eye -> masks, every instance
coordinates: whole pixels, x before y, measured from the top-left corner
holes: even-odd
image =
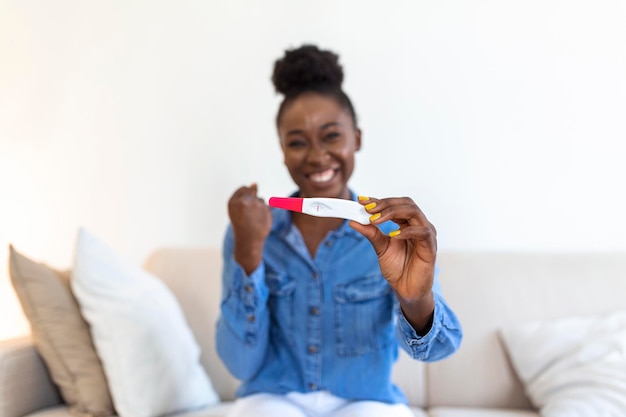
[[[334,141],[340,138],[341,134],[338,132],[328,132],[324,137],[325,140],[328,141]]]
[[[289,148],[296,149],[306,147],[307,144],[306,141],[299,139],[290,139],[287,143],[287,147]]]

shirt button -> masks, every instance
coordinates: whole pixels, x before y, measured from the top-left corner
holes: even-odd
[[[255,315],[250,315],[248,316],[248,320],[250,323],[254,323],[256,319]]]
[[[332,242],[330,241],[326,241],[325,244],[326,247],[330,247],[332,246]]]
[[[313,383],[309,383],[309,389],[312,390],[317,390],[317,385]]]
[[[317,272],[313,272],[312,278],[315,280],[318,278],[318,274]]]
[[[311,307],[310,310],[310,314],[313,315],[318,315],[319,313],[319,309],[316,307]]]
[[[308,348],[308,352],[312,354],[318,352],[318,350],[317,346],[313,345],[309,345]]]
[[[248,285],[247,284],[244,288],[246,292],[251,293],[253,290],[252,286]]]

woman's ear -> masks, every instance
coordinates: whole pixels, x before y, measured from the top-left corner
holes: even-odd
[[[355,134],[356,141],[356,145],[355,150],[358,151],[361,149],[362,143],[362,133],[361,129],[357,128]]]

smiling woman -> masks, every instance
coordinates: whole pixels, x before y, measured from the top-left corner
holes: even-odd
[[[231,223],[224,241],[223,295],[216,336],[218,353],[232,374],[242,382],[238,401],[229,416],[353,416],[411,416],[404,394],[391,381],[391,369],[401,347],[415,359],[429,361],[442,359],[457,351],[461,338],[461,325],[442,297],[436,274],[436,231],[418,206],[408,197],[378,199],[356,195],[348,186],[355,164],[355,155],[361,146],[361,135],[353,105],[342,89],[343,71],[337,54],[309,45],[288,51],[275,64],[272,80],[277,91],[285,96],[275,119],[285,166],[298,189],[291,197],[357,200],[369,220],[363,224],[338,218],[320,217],[270,208],[257,195],[257,185],[244,186],[235,191],[227,204]]]

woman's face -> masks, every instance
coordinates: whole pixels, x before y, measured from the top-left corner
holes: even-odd
[[[354,153],[361,147],[361,131],[355,128],[353,120],[349,113],[333,98],[315,93],[304,93],[284,108],[278,126],[278,130],[285,164],[292,178],[300,190],[300,197],[351,198],[347,183],[354,169]]]

